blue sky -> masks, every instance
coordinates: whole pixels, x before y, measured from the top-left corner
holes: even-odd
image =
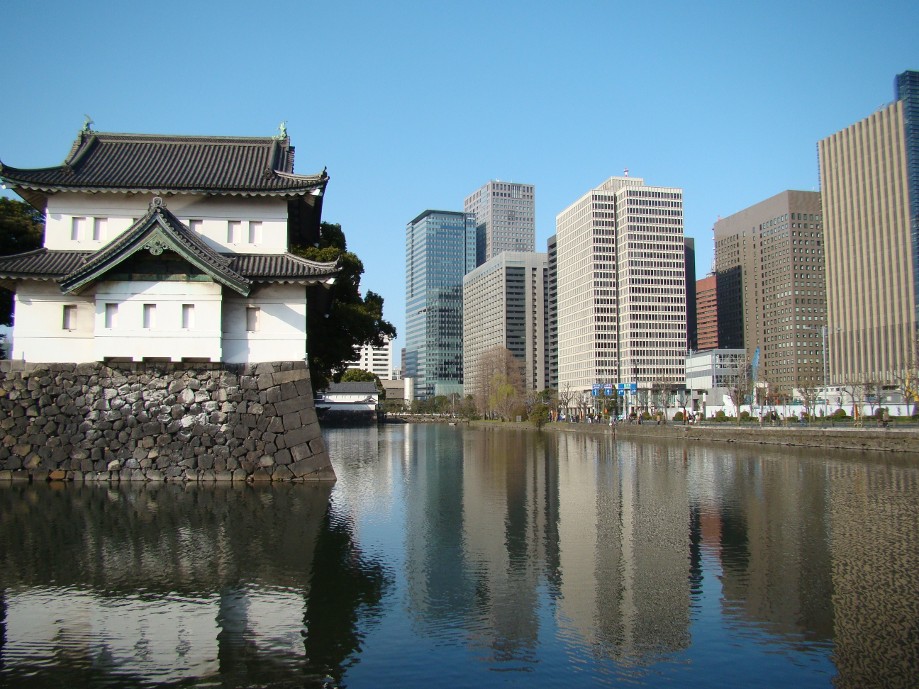
[[[20,168],[60,164],[87,113],[100,131],[271,136],[283,119],[297,151],[297,172],[313,173],[327,165],[330,177],[323,219],[342,224],[350,246],[366,265],[362,286],[385,296],[385,316],[397,326],[404,345],[404,224],[426,209],[462,210],[464,197],[492,178],[536,185],[537,250],[554,231],[556,215],[589,189],[626,169],[649,184],[684,188],[685,233],[696,239],[698,277],[711,268],[713,222],[786,189],[818,190],[817,141],[857,121],[893,99],[894,75],[919,66],[919,2],[653,2],[353,2],[194,2],[131,3],[9,0],[0,11],[0,37],[5,63],[3,107],[0,111],[0,160]]]

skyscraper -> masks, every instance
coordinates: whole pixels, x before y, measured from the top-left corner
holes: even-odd
[[[646,186],[641,178],[613,177],[589,191],[556,217],[559,374],[559,388],[574,392],[589,392],[595,383],[635,383],[640,390],[659,384],[682,384],[687,343],[686,326],[685,251],[683,231],[682,189]]]
[[[685,271],[687,350],[693,351],[698,349],[698,331],[696,291],[695,248],[695,240],[684,236],[684,257]]]
[[[914,300],[917,311],[916,322],[919,323],[919,71],[907,71],[896,76],[895,91],[896,99],[903,103],[908,185],[910,202],[912,257],[913,262]]]
[[[547,276],[547,332],[546,353],[548,373],[547,387],[558,390],[558,314],[557,291],[557,243],[556,234],[547,239],[547,265],[548,269]]]
[[[836,384],[880,383],[893,384],[911,362],[916,344],[919,267],[917,225],[919,139],[916,120],[919,72],[905,72],[896,78],[896,93],[899,99],[866,118],[818,142],[818,148],[825,223],[828,309],[828,345],[830,381]]]
[[[696,349],[701,351],[719,348],[718,329],[718,312],[717,299],[716,276],[712,274],[696,281],[696,300],[697,336]]]
[[[823,328],[826,322],[823,231],[820,194],[816,192],[785,191],[715,223],[715,259],[719,324],[719,346],[744,347],[751,364],[758,349],[760,353],[757,379],[768,384],[769,391],[790,394],[796,388],[813,388],[823,385]],[[725,333],[730,344],[720,341]],[[731,290],[723,288],[723,281]]]
[[[462,393],[463,373],[462,277],[475,267],[475,222],[472,216],[461,212],[426,210],[406,225],[406,346],[403,360],[404,376],[415,378],[415,396],[424,399],[441,394]]]
[[[475,395],[482,382],[479,367],[480,357],[497,348],[506,348],[521,363],[525,390],[540,391],[547,387],[546,337],[547,333],[546,311],[548,292],[548,267],[546,253],[524,252],[503,252],[470,272],[463,279],[464,359],[464,393]]]
[[[535,252],[535,189],[533,185],[497,181],[491,181],[465,198],[464,211],[475,216],[476,230],[476,265],[480,265],[504,251],[527,252]]]

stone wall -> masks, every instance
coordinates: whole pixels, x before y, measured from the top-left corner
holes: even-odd
[[[278,362],[247,365],[170,363],[80,364],[20,364],[14,371],[8,361],[0,375],[0,480],[263,481],[335,480],[313,404],[313,393],[306,362]]]

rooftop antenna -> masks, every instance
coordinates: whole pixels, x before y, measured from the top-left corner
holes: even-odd
[[[623,173],[624,177],[629,177],[629,170],[627,167],[625,168]]]

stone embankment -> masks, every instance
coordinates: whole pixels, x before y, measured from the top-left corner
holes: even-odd
[[[544,430],[575,432],[608,435],[624,439],[663,439],[699,442],[718,442],[754,445],[789,446],[881,452],[911,453],[919,459],[919,428],[913,426],[899,427],[895,425],[883,428],[869,426],[859,427],[834,426],[817,424],[786,426],[767,426],[739,425],[728,423],[694,425],[645,423],[641,424],[619,424],[613,427],[603,424],[571,423],[560,422],[546,425]],[[531,423],[472,422],[473,424],[490,427],[525,428],[534,429]]]
[[[25,364],[21,370],[0,372],[0,480],[147,481],[280,481],[335,480],[316,416],[308,369],[304,362],[275,362],[250,365],[164,363],[108,364]]]

